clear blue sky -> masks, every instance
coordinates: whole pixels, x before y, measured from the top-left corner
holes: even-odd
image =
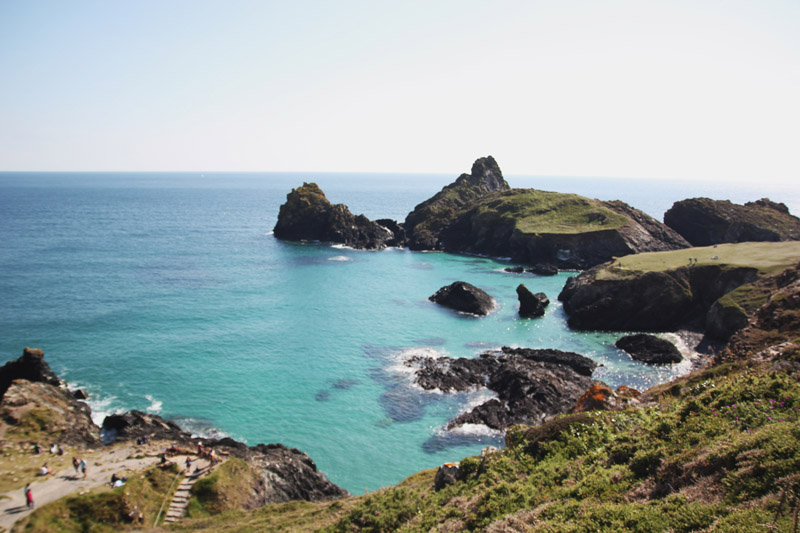
[[[354,1],[0,0],[0,170],[191,170],[461,172],[478,156],[494,154],[506,174],[529,174],[672,178],[795,180],[800,179],[800,4],[797,0],[541,1]]]

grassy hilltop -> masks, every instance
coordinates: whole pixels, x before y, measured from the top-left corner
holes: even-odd
[[[673,270],[690,265],[717,265],[721,267],[754,267],[762,274],[770,274],[797,264],[800,260],[800,241],[790,241],[788,242],[752,242],[729,244],[722,244],[715,246],[696,247],[670,251],[635,254],[623,257],[607,266],[598,275],[598,279],[607,279],[635,275],[639,273]],[[698,261],[690,264],[690,259]]]

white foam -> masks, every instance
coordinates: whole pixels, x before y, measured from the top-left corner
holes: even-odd
[[[113,407],[114,402],[117,398],[113,396],[103,397],[89,391],[89,398],[88,403],[91,409],[91,418],[95,424],[101,427],[104,420],[107,416],[117,413],[120,410]]]
[[[266,232],[265,235],[269,236],[270,235],[274,235],[274,231],[268,231],[270,232]]]
[[[163,404],[163,402],[154,398],[153,396],[149,395],[145,395],[146,399],[152,403],[146,408],[146,412],[154,414],[157,414],[161,412]]]
[[[337,256],[333,257],[327,259],[330,261],[351,261],[351,259],[345,256]]]
[[[386,371],[406,379],[411,387],[428,393],[441,394],[439,390],[429,390],[423,389],[415,382],[414,378],[419,366],[408,361],[414,357],[429,357],[435,359],[444,356],[445,352],[429,346],[416,346],[397,350],[389,355],[390,362],[386,367]]]
[[[476,424],[468,423],[457,426],[449,430],[450,433],[459,435],[472,436],[484,436],[499,437],[503,435],[502,431],[493,429],[483,424]]]

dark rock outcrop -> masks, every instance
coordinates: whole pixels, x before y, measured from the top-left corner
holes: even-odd
[[[416,368],[415,382],[426,390],[438,389],[444,392],[469,390],[478,387],[485,387],[497,393],[498,398],[489,400],[452,420],[448,425],[448,429],[467,423],[480,423],[494,429],[502,430],[513,424],[524,423],[529,424],[540,423],[550,416],[567,412],[592,384],[591,375],[597,365],[591,360],[578,354],[556,350],[538,350],[504,347],[498,352],[487,352],[474,359],[461,359],[418,357],[411,358],[406,364]]]
[[[99,428],[93,423],[89,406],[85,403],[77,400],[73,393],[69,391],[44,360],[44,353],[38,349],[25,348],[22,357],[5,364],[0,370],[0,419],[7,424],[12,434],[17,428],[24,433],[28,431],[46,433],[48,439],[61,443],[92,448],[101,444]]]
[[[741,205],[725,200],[712,200],[708,198],[694,198],[677,202],[664,214],[664,223],[679,233],[694,246],[706,246],[715,244],[751,241],[773,241],[800,240],[800,219],[791,215],[786,205],[763,199]]]
[[[296,449],[292,449],[280,444],[260,444],[248,449],[248,462],[259,470],[261,474],[258,484],[254,489],[257,494],[257,499],[263,504],[279,503],[294,500],[319,501],[335,499],[348,496],[348,492],[329,481],[324,474],[320,472],[312,459],[306,454]]]
[[[648,251],[662,251],[688,247],[688,243],[678,234],[644,213],[618,201],[603,202],[574,195],[524,189],[509,189],[494,159],[488,157],[477,160],[470,175],[464,174],[430,199],[417,206],[406,218],[405,228],[409,236],[408,246],[414,250],[439,250],[471,253],[510,258],[514,261],[533,265],[544,264],[566,269],[585,269],[619,256]]]
[[[315,183],[304,183],[302,187],[294,189],[287,195],[287,202],[280,207],[277,223],[274,228],[274,235],[280,239],[294,241],[320,241],[344,244],[359,249],[381,249],[398,241],[395,233],[362,215],[354,216],[344,204],[331,204],[322,191]]]
[[[679,362],[683,360],[681,353],[673,343],[655,336],[646,334],[635,334],[620,338],[614,345],[628,353],[634,360],[648,364],[670,364]]]
[[[471,202],[496,192],[510,189],[497,163],[491,155],[474,161],[470,174],[463,174],[431,198],[416,206],[406,219],[404,226],[409,237],[408,247],[413,250],[438,250],[443,249],[439,239],[440,232],[453,223],[456,212]]]
[[[145,436],[155,440],[167,440],[185,444],[192,442],[191,434],[183,430],[175,423],[156,415],[135,410],[123,413],[110,415],[105,418],[102,424],[103,430],[109,434],[109,440],[120,440],[133,441]]]
[[[734,358],[768,359],[783,358],[798,360],[800,356],[800,264],[764,279],[764,286],[770,289],[763,304],[752,312],[747,326],[733,335],[729,342],[729,349],[717,354],[717,363]]]
[[[460,312],[483,316],[489,314],[494,308],[496,304],[493,298],[483,290],[468,283],[462,281],[458,281],[441,288],[436,293],[429,297],[429,300],[436,303],[450,308]]]
[[[33,382],[19,378],[10,385],[0,403],[0,419],[10,427],[7,431],[13,432],[15,428],[25,428],[46,434],[46,439],[59,444],[93,448],[101,445],[100,430],[92,421],[90,408],[86,403],[76,400],[66,388],[56,386],[43,382]],[[10,434],[6,433],[6,439]]]
[[[546,308],[550,302],[546,295],[541,292],[535,294],[530,292],[524,284],[520,284],[516,289],[520,305],[519,310],[519,316],[527,318],[535,318],[543,316]]]
[[[33,349],[26,347],[21,357],[15,360],[8,362],[0,368],[0,400],[15,379],[23,379],[32,382],[37,382],[46,383],[57,387],[61,385],[61,381],[59,379],[44,360],[44,355],[41,349]]]
[[[538,263],[531,267],[525,270],[536,275],[545,276],[554,276],[558,274],[559,270],[555,265],[548,263]]]
[[[599,275],[603,268],[596,267],[568,280],[558,299],[563,302],[569,326],[576,329],[584,329],[623,331],[674,331],[684,326],[703,327],[707,313],[716,300],[740,286],[753,281],[759,276],[755,268],[718,265],[702,265],[694,267],[683,267],[673,270],[636,273],[619,277]]]

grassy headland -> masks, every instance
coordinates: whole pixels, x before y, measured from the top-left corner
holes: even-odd
[[[628,276],[645,272],[662,272],[688,266],[703,265],[716,265],[722,267],[754,267],[762,274],[770,274],[797,264],[800,260],[800,241],[790,241],[788,242],[754,242],[722,244],[716,246],[698,247],[669,251],[634,254],[622,257],[603,268],[598,274],[597,279],[609,279]]]

